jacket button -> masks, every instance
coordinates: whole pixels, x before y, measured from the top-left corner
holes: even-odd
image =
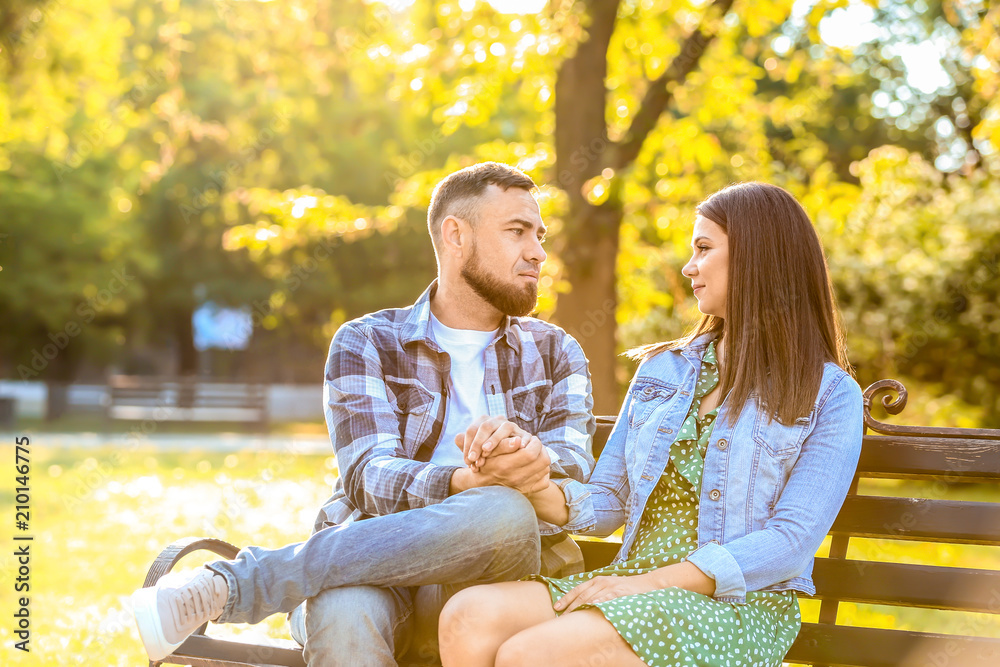
[[[721,496],[721,492],[717,489],[713,489],[710,493],[709,495],[710,499],[714,501],[719,499]]]
[[[717,445],[720,450],[724,450],[728,447],[728,443],[726,439],[720,439],[717,443]]]

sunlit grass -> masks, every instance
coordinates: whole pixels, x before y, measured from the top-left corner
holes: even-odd
[[[116,434],[143,433],[143,422],[126,420],[108,420],[100,413],[71,413],[57,419],[49,421],[38,418],[18,418],[16,425],[16,433],[99,433]],[[155,426],[155,434],[196,434],[219,433],[255,434],[261,432],[254,423],[224,422],[186,422],[156,421]],[[272,421],[267,432],[274,435],[327,435],[327,428],[322,419],[307,421]]]
[[[32,627],[31,654],[5,649],[5,664],[26,665],[69,664],[131,666],[146,664],[130,612],[129,596],[142,582],[151,562],[163,547],[175,539],[195,535],[219,537],[239,546],[250,544],[278,546],[308,537],[317,509],[328,496],[337,471],[333,456],[284,452],[155,452],[148,449],[102,448],[79,452],[44,447],[44,435],[32,439],[32,586],[31,595]],[[975,614],[843,604],[839,622],[857,625],[1000,637],[1000,615]],[[1000,548],[945,545],[880,540],[852,540],[850,558],[1000,569]],[[1000,502],[1000,490],[986,485],[952,485],[944,487],[912,482],[864,481],[863,493]],[[260,635],[288,640],[287,624],[283,615],[275,615],[259,626],[227,626],[214,629],[218,636]],[[4,590],[3,618],[12,618],[13,546],[7,530],[0,552],[0,590]],[[3,517],[13,518],[11,486],[5,485],[0,502]],[[0,639],[7,649],[14,641],[11,622],[0,623]],[[805,621],[815,620],[819,604],[805,599],[802,604]],[[214,558],[208,554],[193,554],[183,562],[191,568]]]
[[[283,452],[225,454],[221,453],[90,450],[81,454],[34,445],[32,449],[31,597],[32,629],[31,654],[6,649],[15,641],[9,621],[0,625],[0,638],[14,665],[141,665],[147,663],[131,616],[129,596],[143,581],[150,564],[161,549],[175,539],[195,535],[218,537],[240,546],[251,543],[274,547],[307,538],[317,509],[329,495],[335,472],[334,457]],[[7,594],[13,587],[12,541],[6,536],[0,559],[0,587],[4,592],[4,617],[11,619],[13,600]],[[284,615],[277,615],[251,630],[272,637],[289,638]],[[12,518],[12,494],[5,490],[0,500],[3,516]],[[191,554],[182,564],[194,567],[214,558],[208,554]],[[215,633],[222,636],[242,633],[241,626],[226,626]]]

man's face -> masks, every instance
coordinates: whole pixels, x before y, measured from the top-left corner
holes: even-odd
[[[542,246],[546,232],[537,203],[531,193],[519,188],[511,188],[505,191],[492,184],[480,204],[478,221],[475,225],[472,249],[461,269],[461,276],[475,292],[502,313],[511,316],[523,316],[532,312],[536,304],[540,266],[547,256]]]

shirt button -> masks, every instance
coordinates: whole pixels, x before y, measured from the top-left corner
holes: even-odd
[[[710,499],[714,501],[719,499],[721,496],[721,492],[717,489],[713,489],[710,493],[709,495]]]
[[[717,445],[720,450],[724,450],[728,447],[728,443],[726,439],[720,439],[717,443]]]

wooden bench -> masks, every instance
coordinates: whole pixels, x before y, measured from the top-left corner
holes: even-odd
[[[851,537],[1000,546],[1000,503],[867,496],[857,494],[860,477],[1000,484],[1000,430],[896,426],[877,421],[870,415],[875,396],[882,396],[882,404],[891,414],[898,414],[906,404],[906,389],[895,380],[880,380],[864,391],[866,433],[857,475],[849,495],[833,527],[829,556],[816,559],[814,578],[821,603],[819,623],[805,623],[786,659],[789,663],[858,667],[1000,667],[1000,639],[983,637],[971,623],[969,634],[954,635],[837,625],[838,603],[845,602],[1000,614],[1000,571],[852,560],[845,557]],[[164,662],[206,667],[257,665],[305,666],[300,649],[291,642],[274,646],[227,641],[206,637],[204,626]],[[187,553],[206,548],[225,558],[233,558],[239,549],[218,539],[190,538],[170,545],[158,556],[149,571],[144,586],[151,586]],[[588,570],[609,564],[619,549],[616,543],[580,538]],[[614,422],[614,417],[599,417],[594,455],[600,452]]]
[[[252,423],[262,430],[267,430],[269,423],[266,386],[258,383],[231,383],[205,382],[189,377],[169,378],[119,375],[109,377],[106,415],[109,420],[194,421],[241,422]]]

